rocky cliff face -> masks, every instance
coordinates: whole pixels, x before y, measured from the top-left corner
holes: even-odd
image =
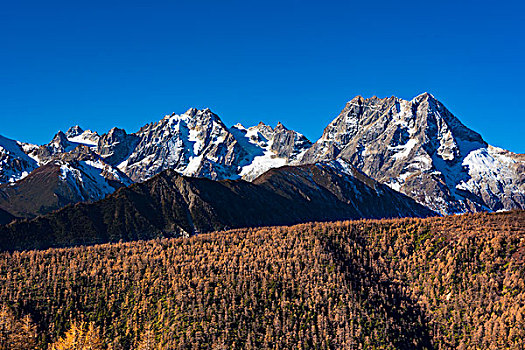
[[[302,163],[313,163],[317,161],[344,158],[366,174],[415,199],[433,210],[446,214],[469,211],[525,208],[525,188],[523,184],[523,159],[516,155],[488,146],[479,134],[467,128],[458,119],[430,94],[426,93],[408,101],[394,97],[382,99],[376,97],[365,99],[359,96],[348,102],[344,109],[325,130],[322,137],[305,153]]]
[[[106,134],[104,134],[99,138],[97,146],[97,152],[107,163],[116,167],[127,159],[135,149],[135,148],[140,141],[140,139],[137,135],[127,134],[125,129],[113,128]]]
[[[252,127],[246,128],[240,124],[234,125],[230,130],[235,136],[249,155],[248,161],[242,164],[239,174],[243,179],[250,181],[270,169],[286,165],[298,165],[303,155],[312,144],[305,136],[295,131],[287,129],[280,121],[275,128],[261,122],[257,125]]]

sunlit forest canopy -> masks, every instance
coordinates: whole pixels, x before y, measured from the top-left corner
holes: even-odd
[[[492,214],[486,213],[424,219],[366,220],[236,230],[199,235],[189,238],[163,239],[62,249],[5,253],[0,254],[0,349],[67,348],[80,342],[93,349],[310,349],[405,349],[521,349],[525,335],[525,211]]]

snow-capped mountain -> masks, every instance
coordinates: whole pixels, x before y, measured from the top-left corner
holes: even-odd
[[[29,151],[37,147],[32,145],[26,144],[0,136],[0,183],[10,183],[24,178],[32,171],[38,167],[37,162],[26,154],[26,151]]]
[[[292,130],[287,129],[280,121],[275,128],[261,122],[257,125],[252,127],[246,128],[241,124],[237,124],[230,129],[243,148],[249,155],[250,162],[242,165],[239,175],[246,180],[252,180],[270,169],[286,165],[297,165],[306,151],[312,144],[305,136]]]
[[[125,175],[110,167],[99,159],[95,160],[71,160],[55,160],[41,166],[33,171],[26,177],[16,182],[0,185],[0,207],[17,217],[28,218],[49,213],[66,205],[81,202],[91,202],[99,200],[112,193],[117,189],[132,183]]]
[[[229,178],[235,175],[239,164],[246,155],[244,151],[220,119],[208,109],[202,110],[191,109],[180,115],[174,114],[166,116],[158,122],[149,124],[143,127],[135,135],[138,141],[134,147],[127,152],[131,153],[119,164],[115,164],[135,181],[143,181],[166,169],[173,169],[182,174],[190,176],[205,177],[216,179]],[[99,145],[100,148],[107,148],[107,145]]]
[[[0,137],[3,161],[1,168],[3,177],[0,183],[0,206],[16,217],[32,217],[36,215],[44,214],[68,204],[84,201],[95,201],[103,198],[117,189],[133,183],[126,175],[116,168],[108,164],[95,152],[96,146],[85,141],[81,137],[87,140],[93,133],[82,132],[78,135],[69,136],[75,140],[70,140],[67,135],[60,131],[55,136],[51,142],[42,146],[26,144]]]
[[[359,96],[348,102],[343,110],[326,128],[322,136],[304,155],[302,162],[309,163],[340,158],[345,159],[369,176],[413,198],[431,209],[446,214],[470,211],[525,208],[524,160],[522,155],[517,155],[488,145],[479,134],[466,127],[441,103],[427,92],[409,101],[394,97],[382,99],[376,97],[365,99]]]
[[[69,193],[81,193],[61,202],[92,201],[103,197],[121,186],[136,182],[142,182],[167,169],[172,169],[180,174],[193,177],[206,177],[214,180],[237,179],[252,181],[270,169],[288,165],[295,166],[324,162],[343,174],[348,169],[347,162],[360,172],[409,196],[432,210],[445,214],[484,210],[505,210],[525,207],[525,156],[513,153],[488,145],[480,135],[465,126],[430,94],[424,93],[409,101],[394,97],[382,99],[376,97],[365,99],[359,96],[348,102],[343,110],[325,129],[321,138],[313,144],[303,135],[279,123],[274,127],[262,123],[249,127],[238,124],[228,128],[216,114],[207,109],[199,110],[192,108],[182,114],[172,113],[129,134],[124,129],[114,128],[103,135],[73,125],[66,133],[59,131],[48,144],[37,146],[0,137],[0,183],[17,182],[39,167],[47,165],[61,171],[55,172],[69,187]]]
[[[239,124],[229,129],[210,109],[197,110],[192,108],[185,113],[168,115],[157,122],[146,125],[135,133],[127,134],[125,130],[116,128],[103,135],[73,125],[66,133],[59,131],[48,144],[40,146],[27,144],[5,139],[6,159],[3,171],[5,178],[0,183],[11,182],[22,179],[36,169],[48,169],[38,171],[24,183],[5,189],[5,200],[0,200],[0,205],[18,216],[31,216],[44,213],[70,203],[98,200],[122,186],[144,181],[166,169],[173,169],[183,175],[216,179],[252,179],[273,167],[298,163],[301,157],[311,144],[303,135],[287,129],[280,123],[275,128],[262,124],[246,129]],[[39,193],[49,194],[40,196],[32,192],[26,184],[31,183],[34,188],[38,181],[47,186],[46,190],[40,189]],[[25,199],[40,198],[27,203]],[[54,181],[48,181],[51,175]]]
[[[124,130],[115,128],[100,137],[98,145],[98,153],[109,163],[117,167],[135,181],[143,181],[166,169],[173,169],[184,175],[214,179],[235,179],[239,178],[252,179],[273,167],[296,163],[311,144],[302,134],[286,129],[280,122],[274,129],[262,123],[247,129],[239,124],[231,128],[227,127],[218,116],[208,109],[198,110],[193,108],[182,114],[169,114],[156,123],[147,124],[134,134],[127,134]]]
[[[100,138],[97,132],[94,132],[90,130],[84,130],[77,125],[70,127],[66,133],[67,140],[73,143],[85,145],[92,147],[96,147]]]
[[[0,185],[0,207],[17,217],[26,217],[30,218],[39,215],[45,214],[69,204],[96,201],[103,198],[117,189],[133,183],[124,173],[108,164],[87,146],[79,146],[68,152],[56,154],[54,158],[34,170],[27,176],[15,182]]]
[[[97,146],[100,136],[95,132],[88,130],[86,131],[82,130],[78,125],[70,128],[66,133],[59,131],[48,144],[27,149],[27,153],[40,164],[45,164],[56,159],[56,155],[70,152],[80,146],[86,146],[95,150]]]

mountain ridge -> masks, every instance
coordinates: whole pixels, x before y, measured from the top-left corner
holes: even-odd
[[[326,163],[314,165],[288,166],[270,170],[252,182],[241,180],[216,180],[184,176],[171,169],[167,169],[147,181],[119,189],[98,202],[72,204],[46,215],[30,220],[16,221],[0,228],[0,250],[40,249],[54,247],[145,239],[160,237],[187,236],[197,233],[233,228],[292,224],[311,221],[330,221],[343,219],[402,217],[411,216],[424,217],[436,214],[406,196],[363,176],[359,178],[337,170],[337,164]]]
[[[364,174],[405,194],[433,210],[445,214],[479,211],[493,211],[525,208],[525,156],[488,145],[480,135],[467,127],[430,93],[423,93],[408,101],[394,96],[385,98],[357,96],[347,102],[340,114],[326,127],[322,135],[316,142],[312,142],[299,132],[288,129],[280,121],[274,128],[262,122],[247,128],[239,123],[228,128],[209,108],[199,110],[192,107],[182,114],[171,113],[156,122],[146,124],[136,132],[129,134],[123,129],[115,128],[101,135],[76,125],[63,132],[59,131],[50,143],[40,146],[9,140],[11,147],[3,148],[5,161],[0,164],[0,174],[6,174],[0,182],[20,181],[38,167],[48,163],[76,157],[68,154],[88,153],[114,174],[122,174],[121,185],[144,181],[166,169],[174,169],[182,175],[215,179],[243,179],[252,181],[270,169],[290,165],[294,166],[343,159]],[[93,200],[88,196],[82,200]]]

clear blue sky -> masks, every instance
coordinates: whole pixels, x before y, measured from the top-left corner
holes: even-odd
[[[279,121],[316,141],[323,129],[354,95],[387,97],[394,95],[409,99],[424,91],[431,92],[468,126],[481,133],[489,143],[525,154],[525,5],[520,1],[317,1],[133,1],[37,1],[5,1],[0,11],[0,135],[35,143],[47,143],[57,130],[76,124],[103,133],[116,125],[130,132],[171,112],[183,112],[190,107],[210,107],[229,125],[241,122],[248,126],[261,120],[274,125]]]

